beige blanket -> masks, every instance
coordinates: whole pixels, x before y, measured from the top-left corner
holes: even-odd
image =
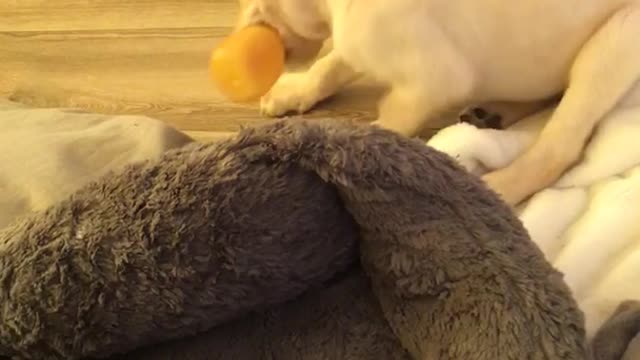
[[[519,217],[548,260],[561,271],[585,315],[588,337],[592,338],[607,320],[617,316],[637,325],[629,328],[631,332],[640,332],[640,314],[637,310],[620,315],[615,313],[617,306],[628,301],[640,301],[640,223],[638,219],[640,209],[640,107],[626,107],[612,112],[601,122],[586,147],[584,157],[564,174],[557,182],[535,194],[518,208]],[[469,171],[479,174],[506,166],[525,150],[534,141],[553,111],[552,107],[522,120],[507,130],[480,129],[464,122],[444,129],[429,140],[428,144],[452,156]],[[639,354],[627,358],[640,359]]]
[[[157,120],[140,116],[115,116],[81,113],[70,110],[52,109],[31,109],[12,102],[0,99],[0,229],[27,212],[44,209],[63,198],[88,182],[133,161],[157,157],[166,150],[192,141],[189,137]]]

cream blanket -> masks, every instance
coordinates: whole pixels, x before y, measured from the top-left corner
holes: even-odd
[[[588,145],[584,158],[553,185],[536,194],[518,208],[518,214],[531,236],[552,263],[562,272],[586,316],[588,336],[592,336],[623,300],[640,300],[640,108],[628,108],[611,113],[599,127]],[[477,174],[506,166],[532,143],[553,110],[549,109],[532,116],[506,130],[479,129],[465,123],[457,124],[444,129],[428,141],[429,145],[456,157],[463,166]]]
[[[80,187],[112,170],[116,170],[131,162],[158,157],[168,149],[183,145],[192,139],[157,120],[141,116],[115,116],[77,112],[60,109],[32,109],[0,98],[0,229],[28,212],[45,209],[72,193]]]

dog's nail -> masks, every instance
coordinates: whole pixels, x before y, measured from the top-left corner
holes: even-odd
[[[483,119],[488,115],[487,111],[481,108],[473,108],[472,111],[473,115],[478,119],[482,120]]]
[[[472,120],[471,116],[469,114],[465,113],[459,116],[459,120],[462,122],[465,122],[470,123]]]

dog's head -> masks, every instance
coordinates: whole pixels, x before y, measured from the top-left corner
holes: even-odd
[[[277,30],[282,38],[287,52],[287,61],[304,61],[316,56],[321,48],[324,42],[330,35],[330,27],[324,7],[324,0],[239,0],[240,8],[240,15],[235,27],[236,31],[249,25],[262,24],[268,25]]]

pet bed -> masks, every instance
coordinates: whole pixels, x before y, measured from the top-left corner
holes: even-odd
[[[33,197],[30,186],[2,192],[5,202],[19,196],[25,204],[45,204],[32,199],[53,199],[45,206],[25,206],[0,232],[0,356],[31,359],[121,358],[142,359],[439,359],[502,359],[541,358],[583,359],[587,356],[582,317],[560,274],[549,265],[510,210],[478,180],[456,165],[450,158],[419,143],[362,125],[320,121],[283,122],[244,131],[233,139],[207,145],[190,143],[188,138],[150,119],[140,118],[133,122],[159,130],[151,137],[138,133],[155,146],[143,147],[136,138],[109,154],[111,143],[95,133],[93,154],[99,154],[103,163],[84,177],[66,177],[74,186],[61,186],[56,197]],[[88,123],[79,120],[86,114],[11,107],[0,108],[0,124],[8,130],[14,118],[42,110],[66,120],[33,124],[27,133],[50,132],[42,141],[58,138],[60,142],[41,151],[15,151],[9,165],[20,174],[20,153],[34,164],[60,156],[60,167],[62,175],[94,166],[62,140],[68,135],[72,144],[79,131],[110,122],[107,116]],[[630,326],[626,314],[635,310],[630,302],[614,316],[603,333],[618,334]],[[617,358],[627,349],[627,341],[609,341],[605,335],[593,342]],[[57,171],[44,168],[39,183],[59,181]],[[114,160],[129,153],[131,166]],[[5,141],[2,148],[17,146]]]

